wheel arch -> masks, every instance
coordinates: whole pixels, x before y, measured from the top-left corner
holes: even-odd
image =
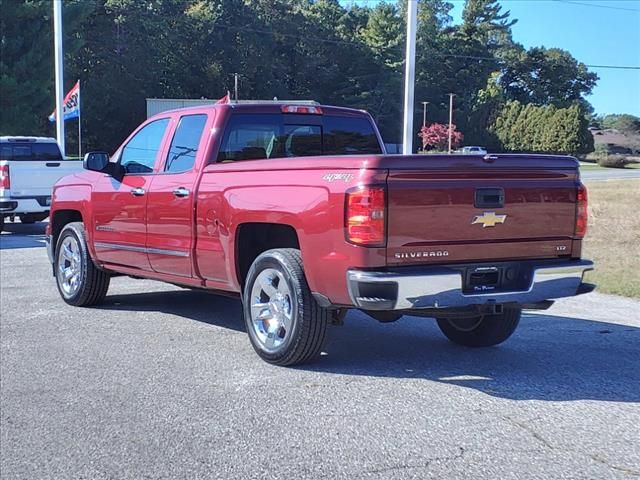
[[[57,243],[60,234],[66,225],[73,222],[80,222],[84,223],[84,219],[81,211],[76,209],[60,209],[52,213],[50,217],[51,231],[51,243],[54,248]]]
[[[277,248],[294,248],[300,250],[300,239],[296,229],[292,225],[283,223],[253,222],[238,224],[235,237],[235,249],[234,254],[235,262],[235,272],[238,283],[242,291],[249,269],[256,258],[265,251]]]

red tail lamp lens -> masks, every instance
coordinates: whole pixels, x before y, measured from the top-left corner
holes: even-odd
[[[345,224],[347,240],[351,243],[358,245],[372,247],[383,247],[386,243],[385,210],[386,212],[385,188],[376,186],[365,186],[347,192],[346,205],[346,217]]]
[[[0,188],[5,189],[10,189],[10,184],[9,165],[3,165],[1,166],[0,167]]]
[[[588,196],[586,187],[582,184],[579,185],[577,193],[576,214],[575,235],[582,238],[586,235],[588,222]]]

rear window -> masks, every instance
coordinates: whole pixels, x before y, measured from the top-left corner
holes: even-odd
[[[381,148],[373,126],[369,119],[360,117],[346,117],[327,115],[319,116],[311,115],[255,114],[233,114],[230,119],[225,132],[218,157],[220,162],[307,156],[363,154],[382,154]]]
[[[41,143],[14,142],[10,143],[4,143],[0,144],[0,160],[23,161],[60,161],[62,158],[58,145],[55,143]]]

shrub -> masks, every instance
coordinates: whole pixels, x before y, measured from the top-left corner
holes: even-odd
[[[581,106],[577,104],[564,108],[558,108],[552,105],[544,106],[538,106],[531,104],[522,104],[516,101],[511,101],[506,103],[489,129],[498,138],[504,150],[534,152],[576,154],[585,154],[593,151],[594,147],[593,137],[588,128],[588,122]]]
[[[423,150],[426,150],[428,146],[438,150],[448,150],[448,142],[449,126],[447,125],[436,123],[430,124],[432,125],[422,127],[418,135],[422,140]],[[452,148],[456,148],[461,142],[463,138],[463,134],[457,131],[454,123],[452,126]]]
[[[598,163],[601,167],[614,168],[624,168],[627,164],[631,163],[629,159],[625,156],[619,155],[606,155],[598,158]]]

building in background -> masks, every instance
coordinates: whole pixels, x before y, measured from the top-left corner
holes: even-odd
[[[147,98],[146,101],[147,118],[148,118],[161,112],[180,108],[214,104],[218,101],[214,99],[171,99]]]

